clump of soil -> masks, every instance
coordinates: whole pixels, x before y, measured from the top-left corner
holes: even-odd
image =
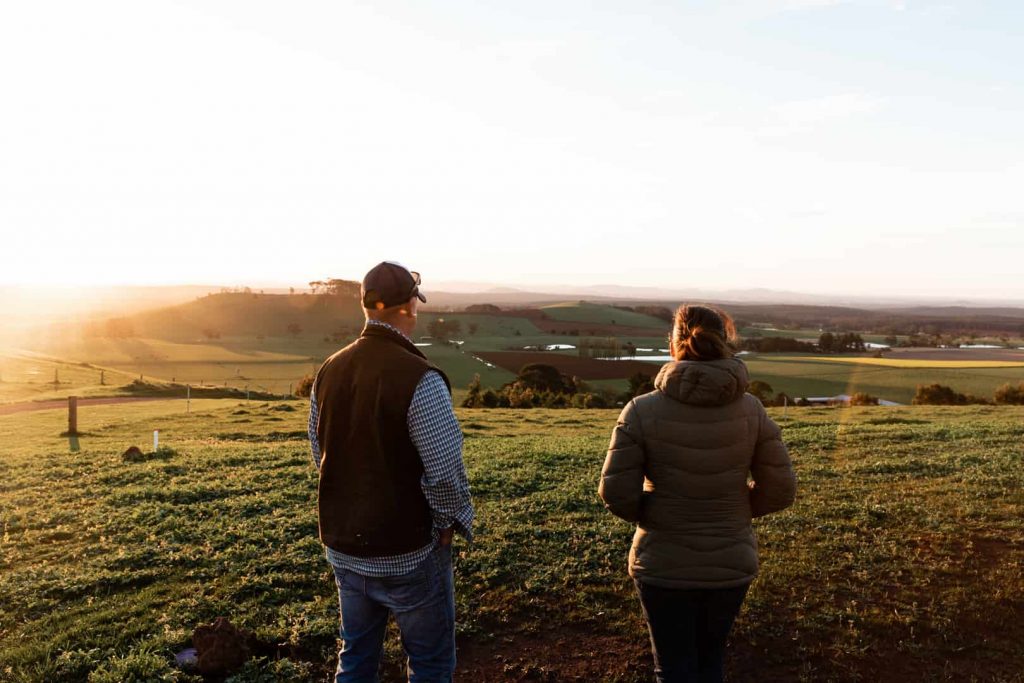
[[[150,452],[144,452],[136,446],[132,445],[121,454],[122,461],[131,463],[144,462],[152,460],[166,460],[176,454],[174,450],[168,447],[160,447],[158,450]]]
[[[249,658],[259,645],[254,635],[247,630],[236,627],[225,617],[217,617],[213,624],[203,625],[196,628],[192,636],[192,643],[198,653],[196,667],[197,671],[206,676],[223,676],[240,668]]]

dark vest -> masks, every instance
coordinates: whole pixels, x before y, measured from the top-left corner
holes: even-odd
[[[322,454],[318,496],[320,541],[343,554],[359,557],[377,557],[412,552],[432,542],[432,514],[421,488],[422,460],[408,433],[407,415],[416,388],[426,371],[437,370],[451,389],[448,379],[415,346],[399,334],[377,325],[367,325],[359,338],[327,359],[317,374],[315,388],[319,411],[317,433]]]

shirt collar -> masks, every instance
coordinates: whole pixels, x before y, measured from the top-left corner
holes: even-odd
[[[411,338],[394,326],[383,321],[372,319],[366,319],[366,325],[370,327],[370,325],[384,328],[392,332],[397,334],[410,343],[413,343]]]

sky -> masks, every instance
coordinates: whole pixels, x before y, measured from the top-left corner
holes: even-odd
[[[479,281],[526,286],[551,283],[722,289],[768,288],[828,294],[1024,298],[1024,2],[903,0],[543,1],[278,2],[203,0],[3,3],[0,16],[0,284],[57,285],[165,284],[288,285],[326,277],[358,278],[378,260],[397,259],[422,272],[425,281]]]

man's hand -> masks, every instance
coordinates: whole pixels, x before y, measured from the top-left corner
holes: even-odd
[[[440,530],[439,539],[440,545],[443,547],[447,547],[451,545],[453,538],[454,530],[454,526],[448,528]]]

